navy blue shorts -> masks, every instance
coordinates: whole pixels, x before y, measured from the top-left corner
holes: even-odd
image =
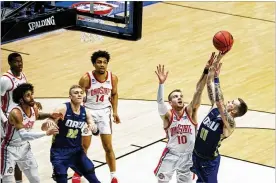
[[[79,147],[77,148],[51,148],[50,155],[50,160],[52,164],[54,170],[54,174],[57,175],[67,175],[67,173],[68,167],[72,169],[80,175],[85,175],[94,172],[94,166],[92,162],[87,156],[83,150],[83,149]]]
[[[220,162],[220,155],[219,155],[213,160],[204,159],[193,153],[192,159],[193,161],[193,166],[191,167],[191,171],[195,173],[198,177],[196,183],[218,183],[217,178]]]

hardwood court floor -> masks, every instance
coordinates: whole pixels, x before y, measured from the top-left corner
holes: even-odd
[[[195,86],[211,53],[215,50],[212,44],[212,37],[218,30],[227,30],[232,33],[235,40],[233,48],[223,59],[223,64],[221,74],[221,84],[225,100],[231,100],[237,97],[243,98],[251,110],[257,110],[275,113],[275,66],[274,62],[275,58],[275,4],[271,2],[200,2],[196,3],[188,2],[179,2],[173,4],[180,4],[188,7],[159,3],[144,8],[143,29],[143,36],[140,41],[134,42],[105,38],[102,42],[80,43],[80,33],[68,31],[45,35],[35,38],[30,38],[4,45],[1,47],[27,53],[31,55],[23,55],[24,61],[24,70],[30,82],[34,84],[37,97],[67,97],[70,85],[77,83],[80,77],[87,71],[93,69],[90,60],[91,53],[100,49],[106,50],[111,53],[111,60],[109,67],[119,78],[119,98],[131,99],[156,100],[156,94],[158,83],[154,70],[157,64],[164,64],[170,72],[165,87],[165,96],[173,89],[178,88],[183,90],[185,101],[189,103],[195,90]],[[271,149],[275,148],[275,141],[273,137],[273,131],[238,129],[233,136],[223,143],[228,144],[222,147],[222,151],[228,155],[247,160],[255,160],[263,164],[275,166],[275,156]],[[2,50],[2,73],[8,69],[6,58],[10,52]],[[272,152],[269,156],[270,160],[259,155],[266,151]],[[203,93],[203,104],[209,104],[206,92]],[[252,119],[244,118],[244,122],[250,123]],[[247,146],[238,145],[242,141],[246,142]],[[245,153],[240,153],[242,148],[246,148]],[[251,134],[259,138],[248,138]],[[267,121],[258,118],[266,125]],[[221,11],[228,13],[222,15]],[[129,136],[126,132],[125,137]]]

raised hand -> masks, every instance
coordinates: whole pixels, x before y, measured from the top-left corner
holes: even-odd
[[[221,67],[222,65],[222,63],[220,63],[216,65],[214,69],[215,69],[215,73],[214,76],[217,77],[219,76]]]
[[[42,110],[43,109],[41,103],[40,102],[36,102],[35,100],[35,105],[37,106],[38,110]]]
[[[47,122],[47,129],[54,128],[58,129],[58,126],[54,121],[50,120]]]
[[[158,77],[160,85],[161,84],[162,84],[166,81],[168,74],[168,70],[165,74],[164,66],[163,64],[161,68],[161,66],[160,63],[158,67],[157,65],[157,71],[155,71],[155,72]]]
[[[208,69],[210,68],[215,60],[215,59],[217,56],[216,57],[215,52],[212,52],[212,54],[210,58],[206,64],[205,68]]]
[[[56,128],[52,128],[48,129],[46,133],[48,136],[58,134],[59,132],[60,131]]]

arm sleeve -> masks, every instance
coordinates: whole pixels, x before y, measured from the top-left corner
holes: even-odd
[[[159,86],[157,96],[158,110],[159,114],[163,116],[164,115],[170,110],[168,108],[164,101],[164,84],[159,84]]]
[[[8,77],[4,76],[2,76],[1,79],[1,96],[4,96],[7,91],[12,89],[13,85],[11,81]]]
[[[33,140],[46,136],[46,132],[30,132],[26,131],[23,127],[22,129],[18,130],[19,135],[22,140],[25,141]]]
[[[2,108],[0,108],[1,116],[1,122],[5,122],[8,121],[8,120],[5,114],[3,113]]]

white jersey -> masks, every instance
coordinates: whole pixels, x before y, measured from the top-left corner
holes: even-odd
[[[171,110],[172,114],[171,119],[170,119],[168,128],[165,129],[167,134],[168,139],[167,148],[178,153],[188,153],[193,151],[196,137],[196,128],[197,124],[193,121],[187,112],[186,107],[185,108],[182,115],[178,117],[173,110]]]
[[[17,146],[27,143],[27,141],[22,141],[20,136],[19,135],[19,134],[12,124],[8,123],[6,126],[5,133],[6,131],[6,136],[5,136],[3,144],[4,142],[6,145],[10,145]],[[20,106],[16,106],[15,108],[20,110],[23,117],[23,121],[22,122],[25,129],[25,130],[30,131],[33,127],[34,123],[36,119],[35,111],[33,107],[31,107],[31,113],[30,117],[28,117]]]
[[[13,102],[12,95],[14,89],[19,85],[27,82],[27,80],[23,72],[22,71],[19,77],[14,76],[10,70],[9,71],[3,74],[1,78],[1,91],[2,111],[5,113],[9,113],[12,109],[13,107],[17,106],[17,104]]]
[[[105,81],[101,82],[96,79],[94,75],[93,70],[92,72],[88,72],[88,73],[90,80],[90,84],[89,88],[86,89],[86,98],[84,102],[84,106],[90,109],[101,109],[112,106],[111,105],[111,101],[112,81],[112,73],[108,71],[107,76]]]

